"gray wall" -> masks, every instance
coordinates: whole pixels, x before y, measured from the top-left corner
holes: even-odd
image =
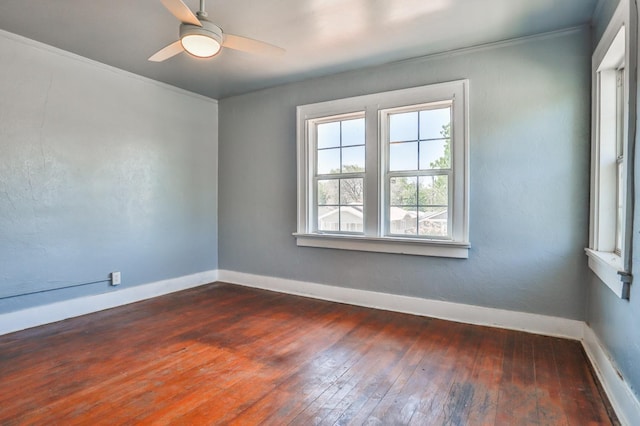
[[[220,101],[220,227],[219,242],[221,269],[512,310],[584,320],[587,269],[584,251],[588,239],[590,60],[591,45],[590,30],[585,29],[498,46],[424,58],[282,86]],[[470,78],[470,209],[470,259],[461,260],[297,247],[292,233],[296,228],[296,168],[295,109],[296,105],[458,79]]]
[[[0,297],[25,292],[107,279],[111,271],[122,271],[122,288],[217,268],[217,102],[184,92],[0,32],[0,213]],[[27,296],[0,298],[0,313],[79,296],[118,290],[103,283]]]
[[[587,321],[602,343],[626,381],[632,389],[636,396],[640,398],[640,370],[639,366],[640,356],[640,249],[640,235],[637,231],[640,227],[640,196],[640,156],[637,152],[634,160],[636,173],[635,184],[634,224],[632,270],[635,277],[631,290],[630,300],[619,299],[611,290],[592,273],[589,278],[589,289]],[[612,13],[597,16],[596,25],[605,28],[611,17]],[[636,142],[638,148],[640,143]]]
[[[592,21],[593,31],[592,37],[593,47],[595,48],[598,42],[601,38],[606,28],[609,21],[613,15],[620,1],[621,0],[600,0],[597,5]],[[634,1],[636,0],[629,0]]]

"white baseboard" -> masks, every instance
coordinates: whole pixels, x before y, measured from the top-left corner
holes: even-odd
[[[78,298],[0,315],[0,335],[107,309],[218,281],[290,294],[349,304],[479,325],[483,325],[580,340],[615,411],[623,425],[640,425],[640,403],[617,370],[592,329],[583,322],[569,319],[448,302],[355,289],[339,287],[322,284],[256,275],[224,270],[213,270],[191,275],[160,281],[99,295]]]
[[[225,270],[218,270],[218,277],[220,281],[251,287],[349,304],[443,319],[459,322],[524,331],[538,334],[582,340],[584,323],[576,320],[498,309],[384,293],[278,278],[236,272]]]
[[[217,269],[180,277],[154,282],[97,295],[82,297],[25,309],[0,315],[0,335],[7,334],[13,332],[95,312],[155,297],[217,281],[218,274]]]
[[[640,400],[639,402],[603,347],[599,339],[591,328],[585,323],[584,332],[583,345],[587,354],[616,414],[623,425],[640,425]]]
[[[307,282],[242,273],[219,269],[217,278],[221,281],[256,288],[361,306],[438,318],[459,322],[523,331],[537,334],[581,340],[586,352],[615,411],[623,425],[640,425],[640,403],[608,357],[599,340],[591,328],[582,321],[462,304],[339,287]]]

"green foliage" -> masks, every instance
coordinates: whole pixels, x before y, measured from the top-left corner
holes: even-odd
[[[391,179],[390,192],[390,199],[391,205],[400,206],[417,206],[444,205],[448,205],[448,191],[447,176],[424,176],[420,177],[397,177]]]
[[[333,181],[323,180],[318,181],[318,205],[336,204],[332,201],[337,199],[337,189],[334,189]]]
[[[391,183],[391,205],[404,206],[448,205],[448,180],[446,176],[425,176],[423,177],[412,177],[392,178]],[[450,123],[443,126],[440,133],[445,140],[445,146],[444,155],[429,164],[431,169],[446,169],[450,168],[450,161],[451,155],[450,151],[451,131]]]
[[[318,205],[363,205],[364,185],[362,178],[352,178],[350,179],[330,179],[318,181]],[[345,165],[343,168],[343,173],[353,173],[363,171],[361,167],[354,165]],[[332,174],[339,174],[340,170],[336,169],[331,171]]]
[[[448,123],[442,127],[440,133],[445,140],[445,148],[444,155],[435,161],[430,163],[430,168],[435,169],[446,169],[450,168],[450,160],[451,156],[450,152],[451,138],[450,134],[451,130],[451,125]]]
[[[391,179],[390,204],[397,206],[415,206],[448,205],[448,180],[446,175],[438,176],[408,177],[397,177]],[[318,205],[337,205],[362,204],[364,193],[364,184],[361,178],[355,179],[330,179],[318,181]],[[451,149],[451,125],[444,125],[440,133],[445,140],[445,146],[444,155],[430,164],[430,169],[450,169]],[[362,168],[355,165],[344,165],[342,171],[338,169],[331,170],[331,174],[363,172]]]

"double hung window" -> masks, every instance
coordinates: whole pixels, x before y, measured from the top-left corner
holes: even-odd
[[[635,103],[631,99],[636,90],[630,86],[635,84],[626,71],[629,63],[629,29],[626,24],[629,12],[627,0],[622,0],[593,55],[593,110],[591,187],[590,243],[587,253],[589,257],[589,265],[605,284],[621,298],[629,298],[630,272],[630,247],[631,242],[632,200],[629,183],[633,175],[628,153],[633,152],[633,138],[629,137],[631,123],[629,105]]]
[[[385,153],[388,153],[388,160],[385,165],[385,216],[386,220],[385,227],[387,235],[422,237],[447,240],[451,238],[451,216],[449,183],[453,176],[451,165],[451,100],[424,105],[382,111],[382,122],[384,127]]]
[[[364,210],[365,148],[365,120],[362,113],[338,117],[331,117],[326,121],[315,122],[316,152],[317,164],[315,176],[316,200],[315,204],[317,221],[316,228],[318,232],[345,232],[362,234],[364,230],[363,216]]]
[[[298,231],[296,235],[298,245],[330,248],[466,258],[468,254],[468,170],[467,81],[452,82],[344,99],[298,107]]]

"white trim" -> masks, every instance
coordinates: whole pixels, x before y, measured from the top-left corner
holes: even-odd
[[[219,281],[250,287],[297,295],[335,302],[436,318],[471,324],[482,325],[529,332],[544,335],[581,340],[584,322],[563,318],[491,308],[406,296],[349,288],[339,287],[322,284],[257,275],[225,270],[218,270]]]
[[[73,299],[0,315],[0,335],[132,303],[166,294],[191,288],[217,281],[348,304],[443,319],[453,321],[522,331],[544,335],[581,340],[586,353],[622,425],[640,425],[640,403],[620,374],[593,330],[584,322],[570,319],[448,302],[355,289],[223,270],[213,270],[191,275],[151,283],[104,294]]]
[[[299,246],[382,252],[428,256],[468,258],[469,214],[469,79],[457,80],[333,100],[298,106],[296,110],[297,130],[297,231],[294,235]],[[389,110],[408,107],[412,109],[429,104],[436,104],[446,102],[452,110],[452,130],[449,213],[450,217],[450,239],[444,241],[454,244],[444,245],[434,239],[387,236],[385,213],[388,202],[385,196],[388,172],[385,163],[386,139],[385,118]],[[330,118],[335,119],[355,114],[366,117],[366,151],[367,171],[363,173],[365,191],[364,204],[364,236],[331,234],[329,239],[326,233],[317,232],[315,151],[314,132],[314,123]]]
[[[359,251],[390,253],[411,255],[445,257],[467,259],[470,246],[469,242],[457,242],[429,240],[427,245],[424,240],[385,237],[381,238],[368,237],[349,235],[350,236],[319,234],[301,234],[295,233],[296,241],[297,245],[305,247],[328,248]]]
[[[631,248],[633,208],[633,197],[630,188],[633,176],[633,164],[632,159],[634,139],[634,120],[629,119],[636,116],[631,105],[635,105],[635,89],[631,76],[635,69],[635,38],[633,29],[629,22],[630,13],[628,0],[621,0],[618,5],[592,56],[592,125],[589,247],[586,252],[590,269],[620,298],[628,298],[628,284],[631,265]],[[616,94],[617,89],[617,68],[622,64],[629,72],[624,72],[623,126],[623,151],[621,157],[617,147],[618,141],[620,104]],[[617,204],[618,185],[622,184],[623,206],[622,223],[619,223]],[[623,158],[624,179],[619,183],[617,164],[619,158]],[[622,231],[622,242],[618,241],[617,234]],[[613,254],[619,250],[620,255]]]
[[[640,425],[640,403],[621,374],[615,366],[595,333],[589,326],[585,324],[584,331],[583,345],[586,353],[593,366],[594,370],[608,397],[616,414],[623,425]]]
[[[93,66],[122,76],[134,79],[172,91],[177,93],[213,103],[218,105],[218,100],[165,83],[108,65],[47,44],[31,39],[0,29],[0,37],[15,41],[40,50]]]
[[[600,279],[607,286],[620,298],[624,298],[624,284],[622,280],[622,276],[618,272],[624,272],[624,270],[621,257],[614,253],[600,252],[589,249],[584,249],[588,257],[588,264],[590,268]]]
[[[218,270],[219,281],[250,287],[348,304],[430,317],[459,322],[521,331],[543,335],[580,340],[601,384],[616,414],[623,425],[640,425],[640,402],[635,396],[616,368],[592,329],[585,322],[570,319],[441,301],[348,288],[338,287],[322,284],[222,270]]]
[[[211,270],[203,272],[126,288],[120,290],[102,294],[77,298],[25,309],[0,315],[0,335],[59,321],[132,303],[214,282],[218,280],[218,270]]]
[[[629,14],[629,7],[628,0],[620,0],[620,1],[606,28],[593,53],[592,58],[592,66],[594,70],[598,69],[600,63],[604,58],[612,42],[618,33],[621,27],[625,25],[627,22]]]

